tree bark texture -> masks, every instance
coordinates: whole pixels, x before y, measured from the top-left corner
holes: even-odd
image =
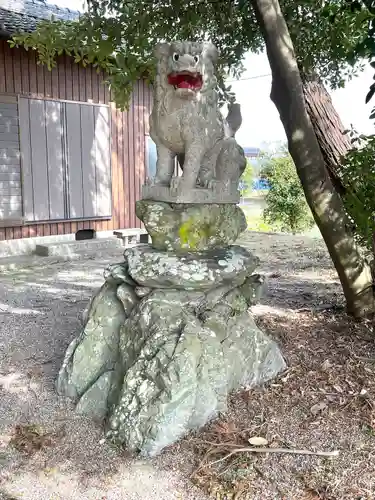
[[[325,164],[334,186],[341,196],[346,192],[339,176],[340,166],[342,159],[352,147],[349,137],[344,134],[345,128],[332,102],[331,97],[323,84],[316,75],[308,77],[302,74],[303,88],[307,112],[309,116],[324,159]]]
[[[341,282],[347,305],[347,312],[357,317],[374,312],[375,308],[371,271],[368,265],[362,257],[350,231],[347,218],[341,198],[333,186],[311,121],[307,112],[302,82],[289,32],[281,11],[278,0],[251,0],[265,40],[267,53],[272,73],[272,83],[271,98],[278,110],[287,136],[289,150],[297,169],[308,203],[325,242]]]

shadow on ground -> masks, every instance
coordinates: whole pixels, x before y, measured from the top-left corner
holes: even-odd
[[[0,286],[0,411],[1,415],[0,454],[1,465],[0,480],[5,493],[26,499],[52,498],[58,493],[62,499],[86,500],[102,498],[151,499],[176,499],[175,490],[180,492],[184,500],[206,497],[185,482],[181,475],[188,474],[194,462],[192,450],[185,450],[180,455],[172,452],[173,462],[168,462],[168,452],[158,459],[151,462],[132,461],[123,452],[102,441],[103,436],[101,425],[74,414],[69,402],[57,398],[54,387],[55,379],[68,344],[80,332],[82,313],[93,294],[103,284],[103,270],[108,264],[122,261],[122,253],[120,249],[104,257],[29,269],[3,275]],[[289,325],[290,311],[298,315],[298,310],[343,304],[340,287],[323,244],[318,240],[287,236],[247,233],[238,241],[260,257],[259,271],[266,273],[269,281],[267,297],[253,310],[264,329],[279,339],[279,336],[265,320],[276,316],[279,325]],[[28,457],[8,446],[16,424],[37,424],[43,432],[51,434],[51,443]]]

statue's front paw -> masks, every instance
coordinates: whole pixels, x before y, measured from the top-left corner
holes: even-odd
[[[177,190],[179,194],[182,194],[190,192],[191,190],[196,188],[196,184],[195,182],[193,183],[188,179],[183,179],[185,178],[181,177],[179,179]]]
[[[198,184],[199,187],[206,189],[209,187],[210,181],[209,179],[206,179],[202,178],[204,179],[199,179],[197,184]]]
[[[166,179],[155,177],[153,182],[155,186],[156,185],[168,187],[170,186],[170,182],[169,178],[168,180]]]

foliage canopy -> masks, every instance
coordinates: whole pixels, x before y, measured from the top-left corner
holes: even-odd
[[[77,22],[42,21],[35,33],[16,35],[11,44],[37,50],[39,61],[52,69],[58,56],[64,53],[74,56],[75,61],[84,65],[92,64],[106,71],[115,101],[122,110],[127,106],[134,81],[141,76],[147,76],[152,80],[154,68],[153,48],[157,42],[184,39],[200,40],[209,39],[220,49],[221,55],[219,63],[219,83],[223,98],[231,100],[233,96],[224,84],[224,75],[228,73],[235,77],[241,74],[242,68],[241,61],[247,51],[258,52],[263,49],[264,44],[250,0],[184,0],[89,0],[88,10]],[[369,55],[365,44],[373,15],[362,1],[353,12],[352,1],[338,0],[330,2],[319,0],[279,0],[294,44],[299,65],[304,74],[314,73],[334,87],[341,86],[345,80],[361,67],[357,57]]]
[[[346,210],[352,222],[356,237],[360,244],[373,254],[375,250],[375,163],[375,135],[358,137],[352,132],[353,144],[358,143],[358,147],[352,149],[346,156],[343,162],[340,173],[346,192],[343,198]]]

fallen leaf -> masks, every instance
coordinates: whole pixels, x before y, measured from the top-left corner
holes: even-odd
[[[312,406],[310,410],[312,414],[313,415],[315,416],[326,408],[327,408],[327,404],[323,402],[319,403],[318,403]]]
[[[266,439],[262,437],[255,436],[248,439],[249,443],[254,446],[266,446],[268,443],[267,439]]]

